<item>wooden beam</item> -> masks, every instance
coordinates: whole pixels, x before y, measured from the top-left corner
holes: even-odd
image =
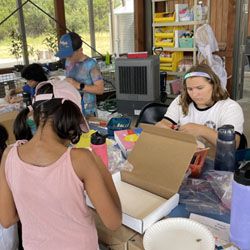
[[[64,4],[64,0],[54,0],[55,18],[61,25],[60,26],[57,22],[56,27],[57,30],[58,44],[61,36],[66,33],[66,28],[65,13]]]
[[[134,41],[135,51],[139,52],[140,51],[145,51],[145,11],[144,0],[134,0]]]
[[[157,3],[156,1],[155,6],[155,13],[164,12],[165,12],[166,8],[166,3],[164,2],[159,2]]]
[[[229,0],[228,3],[228,11],[227,30],[227,42],[226,51],[227,53],[231,52],[232,54],[232,56],[226,56],[225,62],[225,66],[228,76],[232,76],[233,70],[233,59],[234,41],[235,33],[236,13],[236,0]],[[230,95],[232,95],[232,77],[230,77],[227,82],[227,89]]]
[[[13,67],[11,68],[4,68],[0,69],[0,74],[14,73],[13,72],[14,68]]]

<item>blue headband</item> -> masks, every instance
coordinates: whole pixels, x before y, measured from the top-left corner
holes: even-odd
[[[191,73],[187,73],[184,77],[184,80],[188,79],[186,78],[195,77],[205,77],[209,79],[211,79],[211,78],[207,73],[201,72],[189,72]]]

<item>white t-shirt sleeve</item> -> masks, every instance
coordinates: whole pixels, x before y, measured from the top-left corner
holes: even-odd
[[[236,101],[229,99],[230,101],[227,102],[225,107],[221,109],[221,124],[224,125],[229,124],[234,126],[234,130],[242,135],[243,131],[244,117],[243,112],[241,107]]]
[[[175,122],[176,124],[179,123],[180,118],[181,114],[181,106],[179,104],[180,95],[176,97],[171,103],[167,110],[166,114],[163,116],[166,118],[168,118]]]

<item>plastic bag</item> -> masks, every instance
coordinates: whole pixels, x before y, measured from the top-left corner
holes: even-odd
[[[214,191],[221,201],[226,208],[230,209],[231,205],[232,191],[232,187],[233,173],[228,171],[223,171],[209,170],[211,171],[207,171],[206,174],[205,178],[208,180],[211,185]]]
[[[188,178],[183,181],[182,186],[181,186],[179,191],[180,197],[180,203],[182,203],[186,205],[186,209],[191,212],[196,213],[207,213],[220,215],[225,214],[229,214],[230,210],[225,207],[217,195],[214,191],[212,186],[210,182],[206,180]]]
[[[221,58],[217,55],[213,55],[212,53],[219,50],[217,41],[210,25],[208,24],[204,24],[197,29],[195,34],[194,36],[195,42],[198,48],[198,56],[199,62],[206,60],[208,65],[209,65],[219,78],[221,80],[221,84],[224,89],[226,89],[227,81],[227,73],[224,67],[224,64]]]
[[[126,160],[122,155],[122,153],[120,149],[117,146],[113,145],[112,146],[108,146],[108,168],[111,174],[113,174],[122,170],[128,171],[132,171],[133,169],[133,165]]]

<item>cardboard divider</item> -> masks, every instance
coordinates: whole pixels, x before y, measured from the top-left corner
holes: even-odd
[[[170,198],[173,194],[177,193],[197,146],[197,144],[194,136],[177,131],[161,128],[146,124],[142,124],[143,131],[128,158],[128,160],[134,167],[132,172],[122,171],[122,181],[126,182],[133,185],[158,195],[166,199]]]

